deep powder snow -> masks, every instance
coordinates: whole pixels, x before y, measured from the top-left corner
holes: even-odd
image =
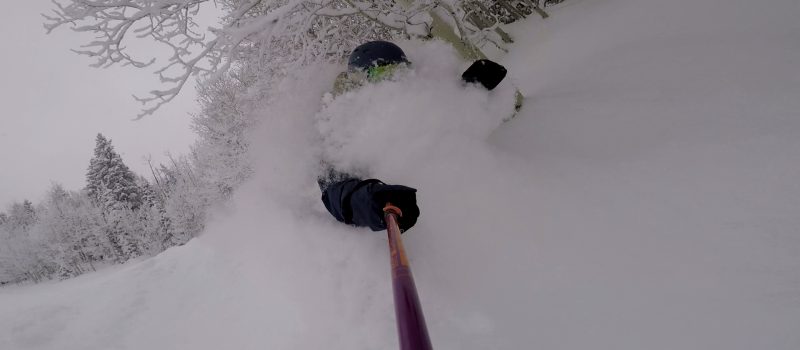
[[[465,66],[444,43],[400,43],[414,62],[414,70],[397,79],[320,104],[339,67],[314,67],[282,85],[282,95],[263,113],[263,127],[253,133],[257,175],[238,192],[231,208],[216,215],[203,236],[155,257],[61,282],[0,288],[0,349],[395,349],[396,343],[386,242],[382,234],[338,224],[324,212],[314,180],[321,152],[339,167],[418,188],[422,215],[417,226],[404,235],[434,344],[437,349],[757,349],[788,350],[800,348],[800,184],[800,43],[800,4],[790,0],[758,4],[745,0],[663,1],[606,0],[590,1],[568,0],[552,10],[548,21],[534,19],[511,28],[518,42],[504,60],[512,78],[492,93],[459,84],[457,75]],[[509,123],[500,123],[510,112],[513,81],[527,96],[523,111]]]

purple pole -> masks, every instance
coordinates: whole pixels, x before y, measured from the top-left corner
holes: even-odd
[[[403,214],[399,209],[388,202],[384,209],[391,257],[393,292],[399,342],[401,350],[432,350],[432,348],[420,303],[408,260],[405,253],[397,220]]]

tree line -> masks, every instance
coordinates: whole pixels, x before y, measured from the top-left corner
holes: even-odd
[[[152,256],[170,247],[184,244],[202,231],[211,206],[223,203],[251,172],[246,156],[248,144],[243,134],[250,124],[235,104],[241,103],[236,92],[247,88],[232,75],[199,88],[202,111],[192,119],[192,125],[198,136],[188,155],[169,157],[168,164],[151,165],[148,178],[131,171],[114,148],[111,140],[101,134],[97,134],[95,148],[86,173],[86,186],[78,190],[69,190],[58,184],[53,184],[41,202],[35,204],[27,200],[12,204],[0,214],[0,284],[70,278],[109,264],[119,264],[138,257]]]

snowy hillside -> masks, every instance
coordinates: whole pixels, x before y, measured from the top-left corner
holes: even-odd
[[[764,5],[742,0],[663,1],[605,0],[569,0],[552,9],[549,20],[533,19],[510,28],[518,42],[502,61],[509,69],[511,79],[528,98],[516,119],[500,123],[511,111],[513,88],[508,80],[494,93],[460,85],[457,74],[466,67],[445,44],[399,42],[414,64],[414,70],[395,80],[342,96],[322,106],[321,99],[341,67],[315,67],[286,82],[271,109],[263,110],[263,127],[253,132],[257,170],[253,180],[237,193],[232,209],[214,219],[203,236],[157,256],[61,282],[0,288],[0,349],[396,349],[386,236],[336,223],[320,204],[314,179],[321,151],[342,168],[369,173],[388,182],[417,187],[422,214],[417,225],[404,236],[435,349],[661,349],[788,350],[800,348],[800,70],[800,4],[793,0],[776,0]]]

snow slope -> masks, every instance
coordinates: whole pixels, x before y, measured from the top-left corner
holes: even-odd
[[[416,67],[408,76],[335,99],[319,112],[319,100],[336,73],[336,67],[318,67],[283,85],[284,94],[262,112],[266,127],[254,132],[258,175],[238,193],[232,208],[212,222],[204,236],[152,258],[62,282],[0,289],[0,349],[394,349],[396,344],[385,237],[381,234],[336,224],[322,209],[314,182],[317,155],[322,152],[338,166],[418,188],[422,215],[417,226],[404,236],[435,347],[442,349],[797,349],[800,345],[800,196],[800,40],[800,4],[792,0],[775,0],[757,7],[746,1],[572,0],[554,9],[547,21],[535,20],[515,26],[516,48],[502,60],[528,98],[521,114],[509,123],[499,124],[509,111],[510,84],[493,93],[459,86],[456,75],[464,66],[445,45],[402,43]]]

